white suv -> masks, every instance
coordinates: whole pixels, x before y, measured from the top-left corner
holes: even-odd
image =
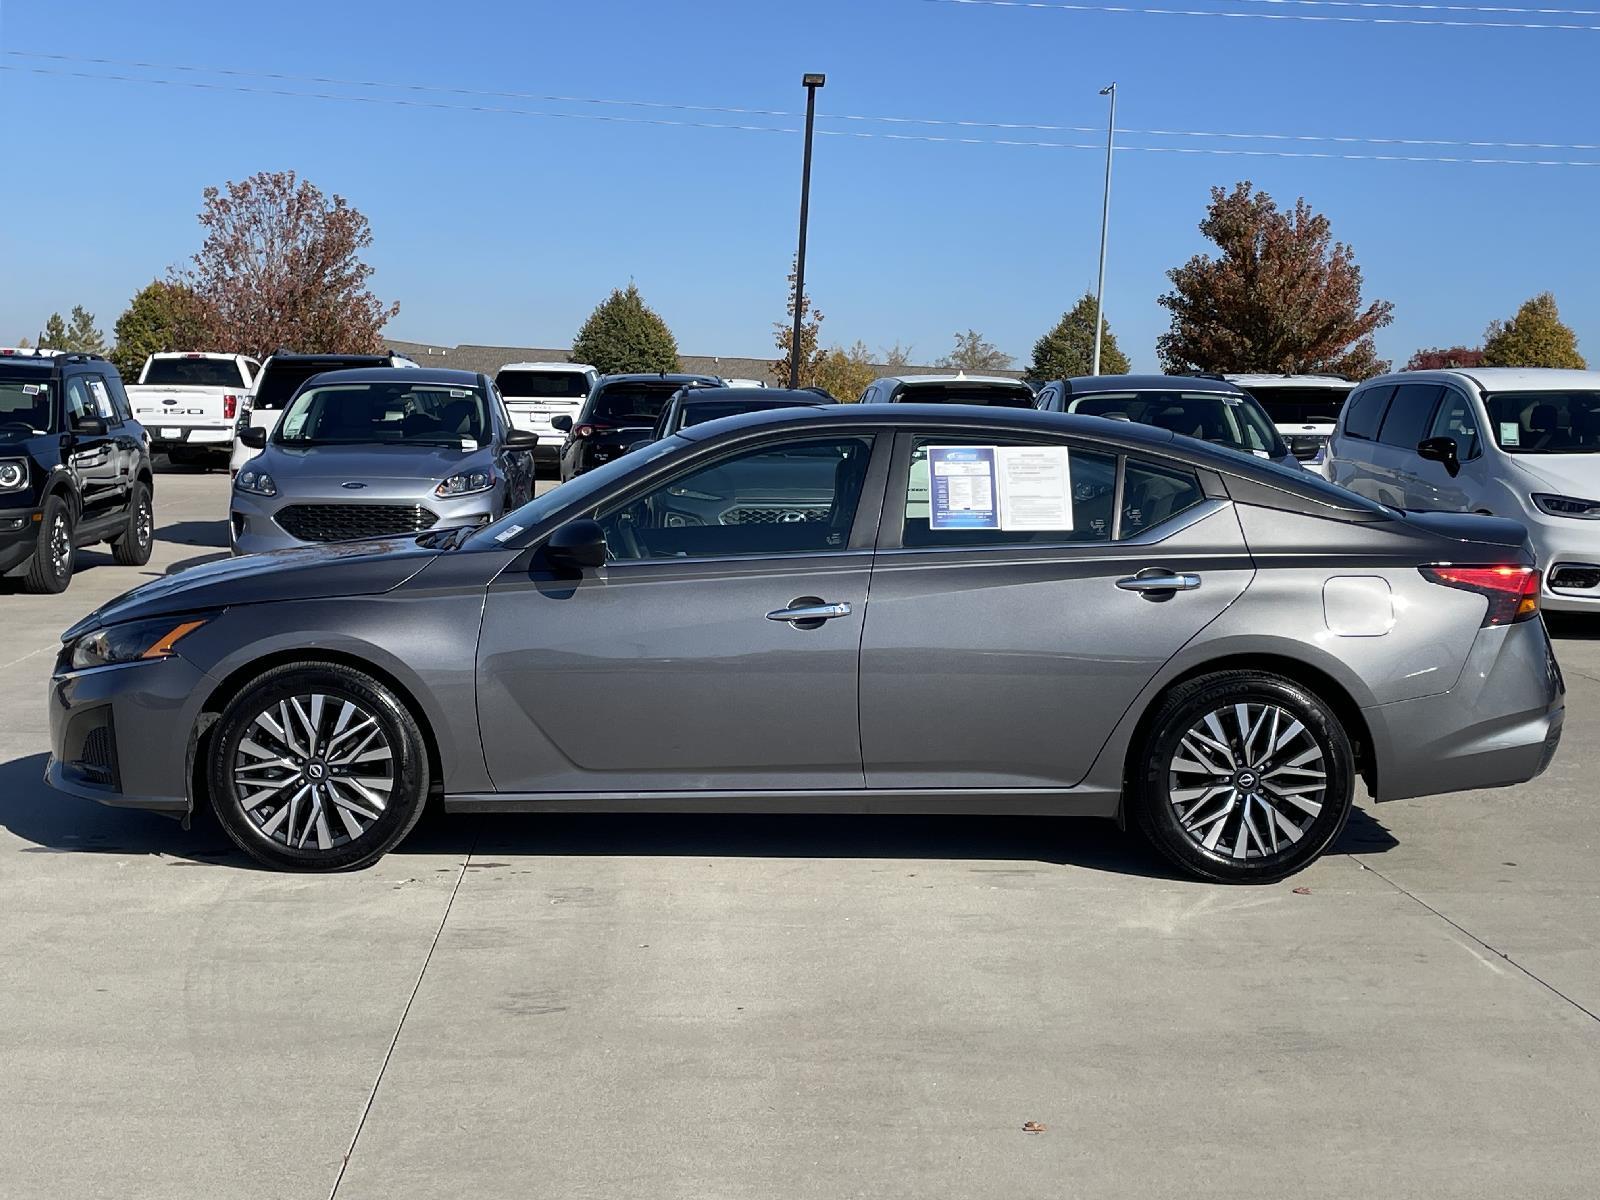
[[[599,372],[592,366],[567,362],[522,362],[503,365],[495,375],[495,384],[506,404],[515,427],[537,433],[539,440],[534,462],[557,463],[567,434],[552,426],[553,418],[564,415],[574,421],[598,378]]]
[[[1329,479],[1379,502],[1406,509],[1485,513],[1514,519],[1525,527],[1544,575],[1544,609],[1600,612],[1600,372],[1541,369],[1476,368],[1390,374],[1363,383],[1350,395],[1328,447]]]
[[[1323,473],[1327,442],[1334,429],[1344,402],[1356,384],[1339,376],[1272,374],[1226,374],[1221,377],[1245,390],[1262,406],[1296,459],[1314,472]]]

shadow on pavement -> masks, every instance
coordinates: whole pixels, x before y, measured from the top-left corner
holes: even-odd
[[[1594,617],[1584,613],[1545,612],[1544,619],[1551,638],[1583,641],[1600,640],[1600,621],[1596,621]]]
[[[226,549],[228,545],[226,518],[219,518],[214,520],[184,521],[171,523],[156,530],[157,540],[177,544]]]
[[[447,856],[623,856],[934,859],[1032,862],[1159,879],[1183,879],[1134,833],[1121,831],[1109,820],[1060,817],[785,815],[628,815],[606,814],[449,815],[432,808],[398,852]],[[37,754],[0,765],[0,825],[30,844],[24,852],[145,854],[254,868],[254,862],[233,847],[209,813],[198,814],[190,831],[164,815],[108,807],[51,791],[41,780],[47,755]],[[1398,844],[1379,821],[1358,806],[1331,853],[1379,854]]]

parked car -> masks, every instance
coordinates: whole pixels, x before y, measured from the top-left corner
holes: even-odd
[[[230,459],[230,473],[235,478],[243,464],[260,452],[244,441],[243,432],[249,428],[258,428],[270,433],[290,400],[305,381],[315,375],[333,370],[378,367],[416,368],[415,362],[402,355],[326,354],[301,354],[279,351],[267,359],[256,379],[255,390],[250,402],[240,414]]]
[[[1046,411],[1078,413],[1147,424],[1292,467],[1299,465],[1267,415],[1245,390],[1222,379],[1163,375],[1104,375],[1079,377],[1047,383],[1039,392],[1039,407]]]
[[[723,387],[685,387],[674,393],[663,410],[650,436],[633,443],[634,449],[673,434],[686,427],[725,417],[788,407],[838,403],[832,396],[809,389],[743,388],[730,385]]]
[[[599,376],[595,367],[567,362],[523,362],[504,365],[496,374],[495,383],[505,400],[515,427],[537,433],[539,441],[535,454],[536,462],[558,463],[565,435],[550,424],[556,415],[576,418]]]
[[[537,435],[513,428],[502,401],[485,375],[453,370],[379,367],[328,372],[312,377],[296,392],[272,433],[255,426],[242,435],[261,454],[246,463],[234,480],[230,514],[230,545],[237,555],[309,544],[378,538],[442,526],[483,525],[531,499],[534,487],[533,450]]]
[[[398,844],[434,793],[447,811],[947,812],[1096,815],[1134,821],[1185,871],[1226,882],[1276,879],[1313,861],[1344,828],[1358,774],[1378,801],[1525,782],[1548,765],[1562,733],[1563,685],[1539,613],[1538,575],[1520,524],[1464,514],[1402,514],[1311,475],[1136,423],[1007,409],[840,405],[786,408],[699,424],[589,472],[475,532],[442,531],[202,565],[128,593],[67,630],[50,690],[50,784],[80,797],[183,814],[208,803],[242,849],[274,867],[320,870],[360,866]],[[910,458],[921,448],[935,458],[941,485],[926,516],[909,513]]]
[[[685,387],[722,387],[723,381],[713,375],[661,374],[620,374],[601,377],[576,418],[560,415],[552,419],[552,426],[565,435],[560,457],[560,476],[564,482],[627,453],[637,441],[649,436],[671,396]]]
[[[1033,390],[1023,381],[1008,377],[957,373],[881,377],[867,386],[859,398],[860,403],[931,403],[964,404],[1020,408],[1036,408]]]
[[[77,548],[109,542],[116,563],[133,566],[148,563],[153,545],[153,476],[148,437],[132,412],[116,367],[97,354],[0,349],[0,572],[20,575],[26,591],[59,594],[70,584]]]
[[[1324,470],[1327,441],[1332,433],[1344,401],[1357,384],[1339,376],[1276,374],[1226,374],[1221,377],[1248,392],[1268,415],[1291,452],[1299,460],[1320,473]]]
[[[137,384],[126,388],[135,416],[150,433],[152,452],[165,454],[171,463],[181,465],[226,464],[231,456],[239,414],[247,410],[260,363],[244,355],[198,352],[162,352],[147,357]]]
[[[1537,369],[1477,368],[1390,374],[1362,383],[1347,401],[1329,448],[1329,470],[1332,480],[1373,500],[1409,510],[1488,513],[1517,520],[1527,529],[1544,581],[1544,607],[1557,611],[1600,612],[1600,446],[1600,372]]]

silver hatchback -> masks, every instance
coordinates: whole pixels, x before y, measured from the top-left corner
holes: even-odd
[[[532,498],[536,434],[513,428],[503,401],[486,376],[462,371],[374,368],[327,372],[310,378],[292,398],[275,430],[250,429],[241,437],[263,452],[242,467],[235,479],[230,509],[230,547],[238,555],[312,544],[422,532],[437,527],[486,524]]]

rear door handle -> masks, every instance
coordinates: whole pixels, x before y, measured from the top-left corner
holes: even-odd
[[[1158,593],[1197,590],[1201,585],[1201,578],[1198,574],[1170,572],[1158,569],[1148,569],[1133,576],[1116,580],[1116,586],[1121,589],[1141,593]]]
[[[802,597],[792,601],[788,607],[768,612],[766,620],[791,623],[797,628],[816,628],[826,621],[850,615],[853,606],[848,602],[830,603],[814,597]]]

